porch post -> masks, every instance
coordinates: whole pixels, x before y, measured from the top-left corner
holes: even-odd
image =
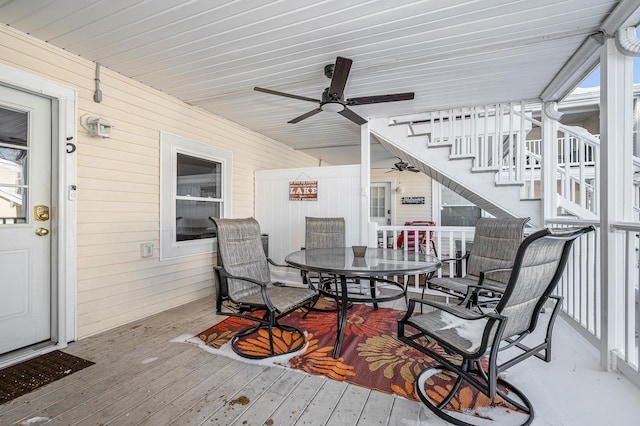
[[[542,201],[542,223],[549,219],[558,216],[557,207],[557,179],[558,139],[558,119],[559,121],[563,113],[557,112],[557,102],[547,102],[543,104],[542,113],[542,142],[541,159],[542,163],[541,168],[540,194]]]
[[[632,220],[632,183],[633,179],[632,162],[632,121],[633,67],[632,59],[624,55],[618,50],[614,38],[607,38],[603,45],[600,62],[601,70],[600,121],[601,136],[599,192],[600,196],[601,276],[601,367],[606,370],[615,368],[613,352],[623,340],[623,324],[615,313],[623,311],[624,307],[621,303],[619,296],[624,289],[625,275],[623,268],[624,264],[624,234],[611,231],[611,223]]]
[[[367,122],[361,126],[361,195],[361,210],[360,233],[360,240],[361,244],[373,247],[377,246],[377,241],[369,241],[369,223],[370,185],[370,171],[371,167],[370,154],[370,138],[369,123]]]

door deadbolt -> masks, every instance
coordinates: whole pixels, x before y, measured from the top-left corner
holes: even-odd
[[[45,236],[49,234],[49,230],[45,228],[37,228],[35,231],[36,235],[41,236]]]
[[[49,207],[45,205],[37,205],[35,206],[34,207],[34,220],[39,221],[48,221],[50,217],[49,212]]]

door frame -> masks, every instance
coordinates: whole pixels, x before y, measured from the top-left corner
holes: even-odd
[[[18,90],[49,98],[52,102],[52,183],[51,206],[52,210],[51,233],[52,242],[51,253],[51,344],[17,350],[0,358],[0,368],[4,367],[41,354],[66,347],[69,342],[76,339],[77,331],[76,309],[77,305],[76,293],[77,285],[77,219],[76,207],[77,139],[77,94],[76,90],[36,75],[0,63],[0,84]]]
[[[389,196],[390,206],[391,211],[390,216],[391,225],[395,225],[396,221],[396,178],[389,177],[391,178],[370,178],[370,186],[375,183],[388,183],[390,188]]]

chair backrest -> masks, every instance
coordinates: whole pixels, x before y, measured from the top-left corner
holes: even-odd
[[[512,266],[518,249],[523,239],[524,226],[531,218],[508,218],[504,219],[490,218],[482,218],[477,221],[473,244],[467,261],[467,275],[477,278],[482,271],[499,268],[508,268]],[[488,278],[494,283],[506,285],[509,279],[509,272],[491,274]]]
[[[259,224],[254,218],[236,219],[227,219],[213,218],[217,228],[218,248],[218,253],[224,269],[233,275],[251,278],[263,282],[270,282],[270,272],[268,262],[263,247]],[[261,291],[259,286],[250,284],[245,281],[234,279],[227,279],[228,296],[233,300],[237,298],[256,293]]]
[[[526,238],[519,247],[505,292],[496,308],[496,312],[508,318],[504,332],[503,338],[519,335],[527,331],[531,332],[535,328],[539,314],[548,296],[552,293],[563,274],[572,245],[575,239],[582,235],[595,229],[592,225],[581,228],[560,229],[554,230],[548,228],[537,232]]]
[[[420,231],[416,232],[408,232],[406,239],[406,243],[408,251],[416,251],[416,233],[418,237],[417,239],[419,245],[426,246],[426,231]],[[431,221],[410,221],[404,223],[404,226],[436,226],[436,223]],[[405,243],[405,239],[404,230],[398,235],[397,242],[397,248],[404,248]],[[433,239],[434,233],[433,231],[429,231],[429,240]]]
[[[345,218],[331,217],[324,218],[316,217],[306,217],[305,245],[305,249],[344,247],[346,243]]]

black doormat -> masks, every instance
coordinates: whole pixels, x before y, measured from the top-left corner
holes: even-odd
[[[18,397],[75,372],[83,369],[94,364],[94,363],[60,351],[54,351],[37,357],[9,367],[0,370],[0,404],[4,404]]]

